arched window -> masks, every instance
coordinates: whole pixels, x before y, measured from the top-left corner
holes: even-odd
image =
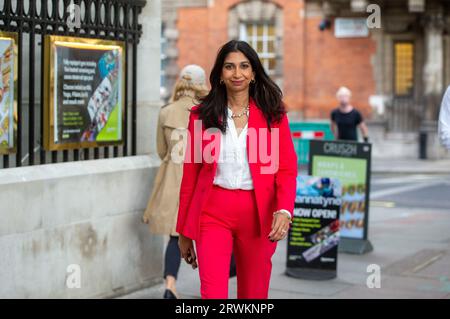
[[[248,42],[257,52],[265,69],[275,82],[282,88],[283,66],[282,68],[283,58],[283,51],[282,38],[283,32],[282,13],[282,9],[272,2],[260,0],[252,0],[239,3],[229,10],[229,38],[242,40]]]

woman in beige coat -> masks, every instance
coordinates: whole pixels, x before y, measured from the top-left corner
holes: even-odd
[[[208,92],[205,71],[197,65],[188,65],[182,70],[174,88],[170,103],[162,107],[159,116],[157,128],[157,152],[162,162],[155,178],[152,192],[146,209],[143,216],[143,221],[148,224],[152,233],[170,236],[165,255],[164,275],[166,286],[164,298],[171,299],[176,299],[176,290],[175,286],[181,259],[180,251],[178,245],[178,234],[175,230],[177,218],[179,193],[183,171],[183,164],[186,140],[183,136],[187,134],[190,108],[198,103],[198,98],[205,96]]]

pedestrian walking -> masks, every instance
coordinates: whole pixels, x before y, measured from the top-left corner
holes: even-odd
[[[181,253],[186,262],[199,270],[202,298],[228,298],[228,282],[230,257],[233,250],[236,262],[237,298],[267,298],[272,268],[271,260],[278,242],[286,237],[293,214],[296,191],[297,161],[281,90],[267,75],[254,49],[247,42],[232,40],[224,45],[219,51],[210,75],[211,91],[200,103],[192,108],[188,128],[189,133],[180,192],[180,202],[177,225]],[[271,150],[268,157],[262,150]]]
[[[445,92],[442,102],[440,110],[438,127],[439,137],[441,143],[446,149],[450,150],[450,85]]]
[[[336,96],[340,105],[331,112],[331,129],[336,139],[341,140],[358,141],[357,129],[359,128],[363,137],[364,142],[368,142],[368,129],[360,112],[350,104],[351,96],[351,92],[347,87],[342,87],[337,91]]]
[[[149,201],[143,216],[143,221],[148,224],[150,231],[154,234],[169,235],[169,241],[165,250],[164,271],[165,287],[164,298],[171,299],[177,298],[176,287],[176,282],[181,260],[180,251],[178,245],[178,234],[176,230],[176,224],[178,209],[178,199],[183,170],[183,156],[179,155],[180,150],[184,155],[186,144],[186,138],[183,139],[183,134],[186,135],[190,111],[193,105],[198,104],[198,98],[206,95],[208,91],[205,72],[199,65],[188,65],[182,70],[176,83],[168,105],[162,107],[159,113],[156,138],[157,142],[157,152],[162,161],[155,178]]]

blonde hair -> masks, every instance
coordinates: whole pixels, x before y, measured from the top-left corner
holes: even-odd
[[[336,97],[339,98],[339,96],[343,95],[347,95],[351,97],[352,95],[351,91],[347,87],[343,86],[339,88],[336,94]]]
[[[206,84],[193,84],[190,75],[185,75],[178,79],[174,86],[173,92],[169,101],[171,103],[176,101],[185,96],[188,96],[197,99],[197,100],[204,97],[208,94],[209,90]]]

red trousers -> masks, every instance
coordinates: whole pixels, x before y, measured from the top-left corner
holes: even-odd
[[[268,234],[259,234],[259,221],[256,203],[256,198],[253,190],[230,190],[213,185],[200,217],[200,229],[199,236],[195,242],[196,246],[201,287],[201,299],[228,299],[229,270],[232,251],[235,255],[237,278],[237,299],[267,299],[272,266],[271,259],[275,251],[277,242],[272,242],[267,238]]]

